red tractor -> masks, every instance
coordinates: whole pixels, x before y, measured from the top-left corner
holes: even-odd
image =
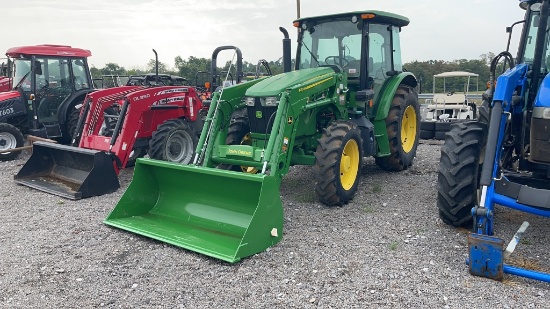
[[[9,48],[6,53],[9,62],[6,72],[10,72],[11,78],[7,78],[7,92],[0,92],[0,161],[12,160],[16,158],[21,151],[4,152],[24,145],[23,133],[65,142],[70,142],[69,129],[69,120],[70,112],[78,104],[82,103],[86,95],[94,90],[87,60],[91,55],[91,51],[82,49],[59,45],[38,45]],[[0,80],[0,89],[4,84],[4,80]]]

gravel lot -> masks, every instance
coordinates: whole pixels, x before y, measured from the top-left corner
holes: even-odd
[[[113,194],[77,201],[71,201],[14,184],[11,180],[29,156],[25,155],[16,161],[0,163],[1,178],[0,245],[0,307],[8,308],[315,308],[550,308],[550,286],[545,283],[506,275],[503,283],[469,275],[465,261],[467,254],[467,231],[448,227],[438,219],[436,208],[436,178],[441,144],[420,143],[414,167],[400,173],[388,173],[381,170],[369,158],[367,172],[361,181],[359,191],[352,202],[345,207],[329,208],[314,201],[312,171],[310,167],[294,167],[284,179],[281,190],[285,215],[284,238],[280,243],[266,251],[232,265],[173,246],[104,225],[102,221],[118,201],[131,179],[132,169],[124,170],[120,176],[122,188]],[[546,219],[498,207],[496,227],[497,235],[508,240],[526,219],[531,225],[513,256],[515,262],[548,271],[550,267],[547,251],[549,239]]]

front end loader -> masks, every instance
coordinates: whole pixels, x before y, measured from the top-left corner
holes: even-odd
[[[73,138],[72,146],[59,145],[51,143],[34,143],[32,155],[15,177],[15,182],[43,191],[71,199],[79,199],[114,192],[120,187],[117,175],[121,169],[133,165],[136,159],[148,153],[151,158],[185,164],[191,162],[197,142],[197,134],[202,128],[202,122],[199,116],[201,104],[194,87],[170,86],[154,87],[124,86],[96,91],[86,97],[78,118],[74,118],[76,133]]]
[[[528,226],[528,222],[524,222],[508,246],[504,248],[504,240],[494,235],[495,204],[536,215],[550,218],[550,75],[550,64],[546,61],[550,52],[548,41],[550,6],[549,0],[521,1],[520,6],[526,10],[525,20],[514,24],[524,24],[516,60],[507,50],[496,56],[491,63],[491,87],[480,107],[480,119],[454,125],[446,136],[439,167],[437,204],[440,218],[446,223],[458,227],[474,227],[468,238],[469,250],[469,270],[471,274],[499,280],[503,279],[505,273],[550,282],[550,274],[506,264]],[[509,68],[498,77],[495,89],[493,80],[501,59]]]
[[[196,87],[186,86],[159,86],[167,81],[166,76],[146,74],[146,79],[152,83],[145,85],[131,85],[99,90],[88,95],[81,106],[74,108],[69,116],[69,127],[73,138],[70,146],[47,143],[34,143],[33,154],[14,178],[16,183],[71,199],[80,199],[115,192],[120,186],[117,176],[122,168],[134,166],[136,159],[148,154],[149,158],[183,164],[191,163],[197,143],[204,122],[202,118],[203,108],[199,93]],[[216,75],[216,60],[219,51],[231,49],[236,51],[237,83],[242,79],[242,55],[239,49],[233,46],[222,46],[214,49],[211,73],[214,82]]]
[[[416,154],[420,121],[415,76],[402,70],[399,43],[399,31],[410,22],[406,17],[379,11],[365,11],[298,19],[294,23],[299,32],[295,71],[290,71],[290,41],[284,27],[283,53],[284,73],[227,87],[214,94],[198,144],[193,164],[184,165],[147,159],[138,159],[132,182],[116,206],[104,222],[109,225],[162,241],[232,263],[262,251],[280,241],[283,234],[283,209],[279,191],[281,180],[292,165],[312,165],[315,172],[314,190],[320,202],[329,206],[346,205],[356,193],[361,173],[363,157],[374,155],[376,164],[385,170],[398,171],[409,168]]]

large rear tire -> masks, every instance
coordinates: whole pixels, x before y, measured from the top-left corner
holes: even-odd
[[[397,90],[392,101],[388,115],[385,121],[390,150],[389,156],[375,158],[375,163],[381,168],[388,171],[400,171],[407,168],[411,165],[415,157],[420,135],[420,108],[417,95],[414,89],[405,85],[400,85]]]
[[[76,131],[78,122],[80,115],[81,109],[79,109],[73,108],[69,114],[67,122],[67,126],[71,141],[71,143],[73,139],[75,139],[77,133]],[[80,140],[80,136],[75,142],[74,146],[78,147]]]
[[[193,159],[198,141],[197,142],[197,137],[193,129],[185,119],[171,119],[158,126],[156,131],[152,135],[149,145],[148,153],[150,158],[160,160],[184,164],[189,164]]]
[[[468,121],[454,124],[446,135],[445,142],[441,149],[440,163],[438,172],[437,199],[437,204],[440,218],[447,224],[457,227],[471,227],[473,222],[471,211],[478,201],[478,195],[479,181],[484,150],[487,138],[487,125],[478,121]]]
[[[361,133],[356,124],[348,121],[339,121],[331,124],[328,128],[324,129],[324,133],[320,139],[315,154],[316,162],[314,166],[315,187],[315,191],[319,201],[328,206],[344,205],[348,203],[353,197],[357,189],[361,173],[360,172],[363,154]]]
[[[480,122],[488,125],[490,120],[490,110],[489,103],[487,100],[483,100],[480,107],[479,108],[478,113],[479,113],[478,117],[478,121]]]
[[[20,130],[14,126],[10,124],[4,123],[0,123],[0,151],[5,151],[19,147],[22,147],[24,144],[24,137]],[[11,151],[13,152],[0,153],[0,161],[8,161],[16,159],[21,152],[22,151]]]
[[[126,167],[131,167],[135,166],[136,160],[143,157],[147,154],[147,147],[136,147],[138,148],[134,148],[130,154],[130,155],[126,164]]]

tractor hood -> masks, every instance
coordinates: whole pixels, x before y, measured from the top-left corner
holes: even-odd
[[[16,91],[8,91],[6,92],[0,92],[0,102],[2,102],[11,99],[18,98],[20,97],[20,93]]]
[[[329,67],[320,67],[316,68],[305,69],[279,74],[266,79],[250,87],[246,92],[246,96],[258,97],[277,96],[283,91],[288,88],[303,83],[308,83],[309,81],[313,82],[317,77],[335,73],[333,69]]]
[[[11,78],[5,77],[0,77],[0,92],[10,91],[11,82]]]

